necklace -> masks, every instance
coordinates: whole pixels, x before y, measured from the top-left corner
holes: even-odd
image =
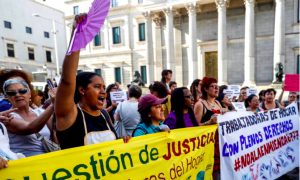
[[[215,104],[210,104],[206,99],[207,104],[213,108],[211,109],[215,109],[216,104],[214,103]]]

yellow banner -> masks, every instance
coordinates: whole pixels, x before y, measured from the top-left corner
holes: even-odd
[[[169,179],[200,180],[208,180],[212,179],[214,148],[214,138],[217,125],[207,126],[188,128],[173,130],[169,133],[165,132],[147,135],[133,138],[125,145],[122,140],[114,141],[92,145],[49,153],[9,162],[9,167],[0,171],[0,180],[68,180],[88,180],[92,179],[111,180],[165,180]]]

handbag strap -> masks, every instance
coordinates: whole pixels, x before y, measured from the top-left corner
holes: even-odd
[[[77,104],[77,106],[80,110],[83,118],[84,127],[85,131],[85,135],[89,133],[87,133],[87,128],[86,123],[85,116],[80,106]],[[111,130],[109,126],[105,117],[101,111],[100,112],[101,114],[104,119],[109,130],[111,131]]]

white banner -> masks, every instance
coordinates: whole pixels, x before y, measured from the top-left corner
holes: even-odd
[[[249,96],[253,94],[254,95],[258,96],[258,89],[247,89],[247,96]]]
[[[223,92],[225,95],[226,93],[228,97],[232,102],[232,99],[234,95],[234,91],[232,90],[228,90],[224,89]]]
[[[299,166],[299,116],[297,106],[294,102],[284,110],[275,109],[271,110],[267,113],[261,112],[257,114],[247,111],[231,112],[218,116],[219,129],[219,135],[221,170],[221,177],[229,177],[233,180],[269,180],[277,178]]]

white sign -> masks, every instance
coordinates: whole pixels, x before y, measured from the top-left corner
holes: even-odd
[[[246,111],[246,109],[244,103],[245,102],[232,102],[232,104],[237,111]]]
[[[58,86],[60,82],[61,78],[62,77],[56,77],[54,78],[57,85]]]
[[[269,110],[268,113],[260,112],[257,115],[250,111],[236,112],[230,112],[223,115],[218,115],[218,123],[220,156],[221,168],[221,177],[229,177],[233,180],[271,180],[277,178],[299,166],[299,118],[297,104],[294,103],[285,108],[285,110],[275,109]]]
[[[249,96],[253,94],[256,95],[258,95],[258,89],[247,89],[247,96]]]
[[[223,92],[225,95],[226,93],[228,97],[232,102],[232,99],[234,95],[234,91],[232,90],[228,90],[224,89]]]
[[[127,95],[126,91],[120,91],[116,92],[110,92],[111,102],[117,101],[115,102],[119,103],[127,100]]]
[[[238,85],[228,85],[228,89],[227,87],[228,90],[232,90],[236,93],[240,93],[240,86]]]

